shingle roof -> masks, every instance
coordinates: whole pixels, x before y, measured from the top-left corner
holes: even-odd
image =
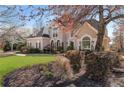
[[[42,37],[49,37],[47,38],[51,37],[47,34],[43,34]]]
[[[43,34],[44,28],[41,28],[41,31],[40,31],[34,35],[35,34],[31,34],[28,38],[39,37],[51,37],[47,34]]]

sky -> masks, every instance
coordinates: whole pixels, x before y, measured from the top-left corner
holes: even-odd
[[[113,35],[112,32],[113,34],[114,28],[114,23],[112,22],[108,24],[107,27],[108,32],[108,36],[112,39]]]
[[[107,25],[108,35],[111,39],[113,35],[112,34],[114,30],[114,26],[113,28],[114,23],[112,22],[111,22]],[[21,6],[21,7],[24,11],[23,10],[24,15],[28,15],[26,16],[30,15],[31,9],[32,8],[29,8],[25,5]],[[30,28],[32,28],[35,24],[36,21],[33,19],[29,21],[26,21],[26,23],[25,27]],[[42,8],[48,7],[45,5],[41,5],[43,6],[40,5],[41,9]],[[40,6],[39,5],[35,5],[32,7],[36,8]],[[43,22],[45,25],[46,21],[45,23],[46,19],[45,17],[43,18],[44,22]],[[34,11],[33,11],[34,13],[36,12]],[[20,7],[19,5],[18,7]]]

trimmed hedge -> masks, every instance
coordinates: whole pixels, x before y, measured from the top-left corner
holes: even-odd
[[[36,48],[31,48],[27,51],[30,53],[41,53],[40,49]]]
[[[32,48],[22,47],[20,50],[20,52],[25,54],[30,53],[41,53],[41,50],[37,48]]]
[[[28,53],[29,52],[27,47],[23,46],[25,47],[21,47],[20,52],[24,54]]]

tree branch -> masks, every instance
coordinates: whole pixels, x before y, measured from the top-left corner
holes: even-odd
[[[120,18],[124,18],[124,14],[120,14],[120,15],[113,17],[112,17],[107,20],[106,20],[105,24],[107,24],[112,21]]]

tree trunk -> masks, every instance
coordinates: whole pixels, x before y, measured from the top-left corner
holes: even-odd
[[[100,5],[99,8],[99,28],[97,36],[97,40],[95,50],[98,51],[96,52],[101,51],[102,47],[103,40],[105,32],[105,23],[103,15],[103,6]]]
[[[97,52],[102,51],[102,47],[104,35],[103,32],[99,33],[98,34],[96,45],[95,49]],[[101,30],[102,32],[103,31],[105,30]],[[99,31],[100,31],[100,30],[99,30]]]
[[[11,51],[13,51],[13,43],[11,43]]]

